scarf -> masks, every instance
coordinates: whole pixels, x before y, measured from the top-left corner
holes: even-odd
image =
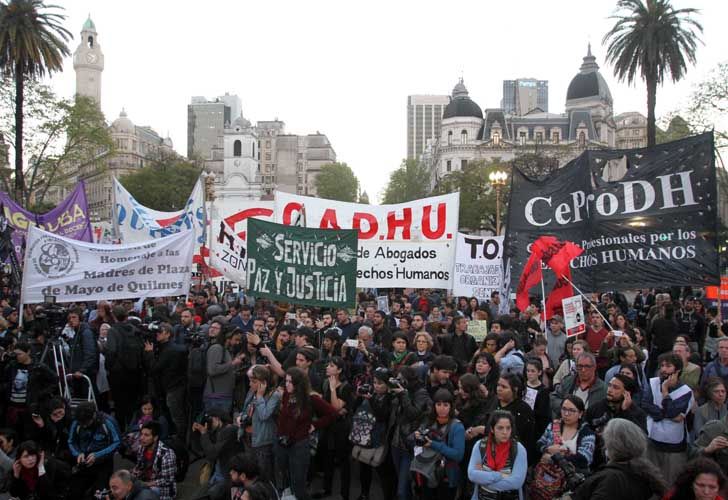
[[[20,479],[25,483],[29,491],[34,492],[36,491],[37,482],[39,475],[39,471],[37,466],[30,469],[21,466]]]
[[[446,426],[450,419],[450,418],[449,414],[448,416],[442,417],[437,416],[436,419],[437,423],[442,426]]]
[[[400,364],[403,360],[409,353],[410,352],[405,350],[401,353],[399,353],[393,352],[393,360],[395,365]]]
[[[496,443],[493,437],[488,439],[486,447],[487,466],[493,471],[499,471],[504,468],[507,464],[510,453],[511,446],[511,442],[507,441],[503,443]]]

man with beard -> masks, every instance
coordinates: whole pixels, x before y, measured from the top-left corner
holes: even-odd
[[[601,438],[601,433],[611,419],[620,418],[632,421],[647,434],[646,415],[642,409],[632,400],[632,396],[637,389],[635,381],[623,374],[615,374],[607,385],[607,392],[606,399],[597,401],[587,409],[584,421],[590,425],[597,435],[597,448],[594,457],[593,469],[604,462],[603,449],[603,442]]]
[[[315,332],[315,339],[317,347],[321,348],[323,339],[327,331],[331,329],[333,324],[333,320],[332,313],[327,311],[321,314],[321,319],[316,321],[315,324],[316,329]]]
[[[397,300],[392,301],[390,314],[388,318],[389,329],[393,331],[399,328],[399,321],[402,316],[402,303],[400,299],[395,299]]]
[[[694,352],[702,353],[703,349],[705,332],[705,322],[703,318],[694,311],[695,302],[693,297],[685,297],[683,308],[676,314],[676,321],[678,325],[678,334],[685,335],[689,338],[689,347]]]
[[[348,312],[344,309],[338,309],[336,313],[336,325],[341,330],[342,334],[341,333],[342,340],[352,339],[356,339],[359,331],[360,323],[351,321]]]
[[[184,345],[189,336],[196,331],[198,327],[195,323],[193,310],[189,308],[186,308],[181,311],[180,316],[179,324],[174,326],[173,334],[174,342],[180,345]]]
[[[374,337],[374,342],[381,347],[387,349],[391,346],[392,336],[392,332],[389,328],[386,321],[387,316],[385,312],[381,310],[374,311],[372,322],[372,329]]]
[[[690,388],[679,380],[683,360],[669,351],[658,357],[659,376],[650,379],[648,384],[645,388],[641,404],[642,408],[648,415],[649,445],[646,456],[660,469],[664,472],[665,477],[672,478],[676,477],[686,461],[687,435],[685,420],[692,406],[694,397]]]
[[[229,468],[229,472],[231,489],[229,498],[232,500],[241,500],[244,491],[256,485],[260,485],[262,489],[268,492],[268,498],[271,500],[278,498],[278,494],[273,484],[260,477],[261,472],[259,466],[251,456],[246,454],[238,454],[231,459]]]

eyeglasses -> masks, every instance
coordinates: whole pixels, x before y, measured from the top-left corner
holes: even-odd
[[[574,408],[562,407],[561,410],[562,413],[567,414],[574,414],[578,413],[578,410]]]
[[[594,365],[588,364],[577,364],[576,367],[579,370],[594,368]]]

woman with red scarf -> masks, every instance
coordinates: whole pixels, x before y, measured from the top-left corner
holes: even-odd
[[[58,496],[58,491],[54,484],[55,474],[55,468],[52,460],[45,462],[44,452],[39,449],[34,441],[25,441],[18,447],[17,454],[18,459],[13,464],[12,476],[8,490],[11,496],[22,500],[31,498],[37,500],[55,500]]]
[[[476,443],[473,448],[468,468],[468,478],[476,486],[471,500],[511,500],[522,499],[522,488],[528,468],[526,449],[515,439],[515,421],[512,413],[502,410],[497,410],[492,413],[489,421],[487,438],[483,438]]]

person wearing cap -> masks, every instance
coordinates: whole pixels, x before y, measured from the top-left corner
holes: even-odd
[[[597,448],[595,452],[595,466],[604,462],[603,452],[603,444],[599,438],[604,428],[611,419],[620,418],[631,421],[647,434],[647,428],[646,413],[632,400],[633,396],[638,389],[636,382],[628,376],[617,373],[608,381],[606,398],[595,402],[588,408],[585,414],[585,422],[590,425],[597,435]]]
[[[563,355],[564,355],[567,336],[563,330],[564,326],[564,319],[559,315],[553,315],[549,322],[549,328],[546,329],[547,351],[552,366],[558,366]]]
[[[15,307],[10,306],[3,308],[3,317],[9,325],[6,330],[6,334],[9,334],[17,338],[19,326],[18,321],[18,311]]]
[[[411,437],[414,446],[422,446],[422,456],[431,452],[440,453],[445,463],[445,475],[435,487],[431,486],[429,481],[423,486],[424,499],[454,499],[461,480],[461,469],[459,463],[464,458],[465,444],[465,430],[463,424],[456,418],[455,405],[455,399],[453,393],[445,389],[439,389],[435,394],[433,400],[434,404],[426,425],[415,431]],[[416,453],[413,458],[415,469],[420,454]]]

